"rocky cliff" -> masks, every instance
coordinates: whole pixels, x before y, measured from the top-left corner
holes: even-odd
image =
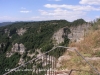
[[[23,35],[26,31],[26,29],[25,28],[21,28],[16,31],[18,35]]]
[[[0,64],[1,65],[4,65],[5,62],[6,64],[5,68],[0,66],[0,68],[3,68],[1,72],[0,70],[0,74],[1,74],[5,73],[4,70],[6,68],[14,68],[17,64],[18,65],[22,64],[32,59],[42,55],[44,53],[48,51],[54,47],[55,46],[59,45],[63,45],[68,46],[69,40],[69,39],[74,40],[76,40],[82,37],[84,33],[82,32],[84,31],[86,27],[78,25],[77,22],[75,28],[73,26],[69,26],[74,23],[70,22],[69,22],[65,20],[54,20],[52,21],[48,21],[32,22],[22,22],[14,23],[14,24],[3,27],[0,27],[0,48],[0,53],[3,55],[0,55],[4,60],[0,60],[0,62],[4,62]],[[42,65],[43,63],[45,67],[46,66],[46,61],[48,61],[47,63],[53,63],[54,60],[49,60],[49,58],[55,58],[54,56],[58,55],[59,51],[55,52],[54,52],[49,55],[44,55],[44,61],[42,61]],[[40,60],[42,60],[42,57],[40,57],[39,62],[38,60],[37,66],[33,66],[35,67],[39,67],[40,65],[38,63],[40,62],[41,64]],[[32,61],[29,65],[34,65]],[[5,46],[2,47],[2,43],[4,43]],[[11,64],[12,61],[15,64],[11,65],[12,64],[12,62]],[[8,63],[6,62],[10,62],[11,63]],[[28,66],[31,67],[32,69],[32,66]],[[81,22],[84,23],[86,22]],[[27,72],[26,74],[28,75]],[[46,58],[47,56],[47,60]],[[3,73],[2,72],[3,70]]]
[[[59,29],[58,31],[53,34],[52,38],[54,42],[55,45],[57,45],[63,42],[64,42],[64,38],[62,37],[64,33],[63,28]]]
[[[21,42],[21,44],[15,43],[17,44],[12,45],[12,48],[10,52],[7,52],[6,57],[10,57],[15,53],[17,52],[22,55],[25,51],[26,48],[25,47]]]
[[[91,25],[89,24],[82,24],[84,25],[80,25],[75,27],[70,27],[70,29],[71,33],[69,35],[68,33],[68,38],[72,41],[78,42],[84,39],[84,38],[91,27]]]

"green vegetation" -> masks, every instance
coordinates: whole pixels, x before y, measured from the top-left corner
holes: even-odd
[[[0,74],[6,73],[4,72],[5,68],[12,68],[16,66],[19,60],[20,56],[18,53],[16,53],[12,56],[10,58],[6,58],[6,52],[11,50],[12,46],[12,44],[19,43],[23,43],[26,48],[26,52],[23,56],[24,60],[26,58],[31,59],[27,57],[27,52],[30,51],[32,53],[36,52],[35,49],[37,49],[41,48],[41,51],[44,52],[49,51],[54,46],[53,44],[53,40],[50,38],[53,36],[54,32],[55,32],[61,28],[66,27],[67,27],[67,29],[65,28],[64,30],[67,34],[71,32],[70,31],[69,27],[71,26],[75,26],[80,25],[84,23],[86,23],[83,19],[79,19],[73,22],[69,22],[65,20],[55,20],[47,21],[31,22],[20,22],[11,24],[11,25],[0,27],[0,47],[1,45],[0,50]],[[59,48],[58,50],[55,51],[57,52],[51,52],[50,55],[56,56],[58,58],[57,54],[62,55],[65,50],[62,51],[62,53]],[[67,36],[62,37],[64,38],[64,42],[59,45],[67,46],[70,40],[69,40]],[[16,31],[21,28],[26,29],[26,31],[23,35],[19,36]],[[26,74],[28,75],[32,74],[30,73],[30,72]],[[17,74],[19,75],[23,75],[23,73],[19,73],[21,74]],[[7,30],[6,34],[5,31],[5,30]],[[60,51],[61,53],[59,54]],[[38,66],[40,66],[39,64]]]
[[[17,53],[15,53],[15,54],[10,57],[11,58],[6,58],[5,55],[1,54],[0,57],[0,74],[3,75],[1,74],[5,73],[6,68],[7,69],[11,69],[17,66],[19,61],[20,55]]]
[[[94,22],[90,23],[92,24],[92,26],[88,33],[87,32],[87,36],[85,36],[83,41],[79,42],[80,43],[73,42],[68,46],[73,47],[77,47],[79,52],[86,58],[90,58],[86,60],[89,61],[96,69],[96,70],[100,71],[100,66],[99,68],[100,64],[100,62],[99,64],[100,60],[97,58],[100,58],[100,34],[99,36],[100,32],[100,17],[98,20],[97,18]],[[71,60],[70,60],[66,62],[63,63],[67,64],[63,66],[65,67],[65,66],[70,69],[72,68],[80,70],[81,69],[85,71],[78,72],[76,72],[78,73],[74,75],[97,75],[97,73],[95,73],[95,71],[91,69],[91,68],[81,57],[81,60],[80,60],[76,58],[80,56],[75,56],[75,54],[73,54],[73,58],[72,55],[69,56],[71,56]],[[73,61],[71,62],[72,59],[76,61]],[[87,72],[88,73],[85,72],[86,70]],[[73,53],[69,53],[71,54]],[[73,63],[73,67],[72,65]]]
[[[88,22],[85,22],[85,20],[81,19],[76,19],[78,20],[73,21],[70,25],[75,27],[79,25],[81,25]]]

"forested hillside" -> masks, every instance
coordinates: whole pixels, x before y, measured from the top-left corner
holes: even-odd
[[[35,57],[36,57],[37,54],[39,54],[38,50],[37,50],[38,48],[41,52],[45,53],[44,52],[48,51],[54,47],[55,46],[54,41],[55,41],[57,40],[53,40],[52,37],[56,31],[57,32],[59,29],[63,28],[63,33],[65,33],[61,35],[63,35],[62,38],[64,38],[64,41],[61,43],[55,45],[60,45],[67,46],[70,40],[68,38],[67,33],[68,35],[70,31],[70,27],[77,27],[75,26],[81,25],[85,23],[86,23],[83,19],[79,19],[72,22],[69,22],[65,20],[56,20],[46,21],[30,22],[20,22],[11,24],[11,25],[0,27],[0,75],[4,74],[5,73],[5,69],[8,68],[13,68],[19,65],[20,58],[22,58],[25,62]],[[35,56],[29,57],[28,54],[33,54],[31,53],[35,53]],[[56,54],[57,56],[57,51],[56,53],[52,53],[51,55],[55,55]],[[26,73],[26,75],[30,75],[32,73]],[[17,75],[24,75],[21,73],[19,74]],[[24,63],[23,61],[22,63]]]

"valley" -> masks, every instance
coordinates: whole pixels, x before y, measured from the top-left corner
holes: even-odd
[[[1,27],[0,28],[0,65],[3,65],[1,66],[0,67],[1,71],[0,72],[1,75],[54,75],[97,75],[98,72],[100,67],[99,60],[100,62],[99,41],[100,41],[99,36],[99,29],[100,19],[96,19],[98,20],[94,23],[90,23],[86,22],[82,19],[78,19],[72,22],[69,22],[65,20],[53,20],[49,21],[31,22],[23,22],[13,23],[13,24]],[[30,71],[22,72],[24,71],[13,72],[16,71],[18,69],[26,69],[24,68],[35,69],[35,71]],[[82,57],[82,56],[89,62],[93,65],[93,69],[91,67]],[[47,71],[43,71],[41,72],[40,73],[39,68],[43,69],[47,69]],[[4,70],[7,69],[12,69],[8,72],[7,72]],[[49,70],[53,70],[54,69],[57,71],[55,72]],[[95,69],[95,67],[97,72],[96,72],[92,70]],[[79,53],[79,54],[77,53],[78,51]],[[65,47],[67,48],[62,48]]]

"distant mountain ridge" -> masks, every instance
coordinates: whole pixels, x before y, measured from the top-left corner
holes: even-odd
[[[0,27],[3,26],[9,25],[15,22],[2,22],[1,24],[0,22]]]

